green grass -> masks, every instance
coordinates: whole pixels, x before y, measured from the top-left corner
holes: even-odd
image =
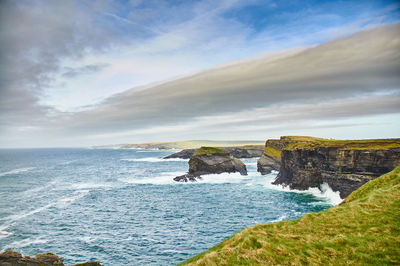
[[[298,219],[263,225],[258,225],[247,228],[205,252],[186,261],[181,265],[311,265],[400,265],[400,166],[391,172],[367,183],[351,194],[339,205],[318,213],[309,213]]]
[[[202,147],[198,149],[197,149],[193,155],[195,156],[196,155],[213,154],[229,154],[229,152],[218,148],[212,147]]]
[[[278,149],[272,147],[266,146],[264,150],[264,154],[265,153],[270,156],[280,161],[281,159],[281,153],[282,151]]]
[[[344,148],[350,150],[355,150],[360,149],[358,150],[371,149],[383,149],[396,148],[400,148],[400,139],[382,139],[360,140],[345,140],[323,139],[315,139],[307,141],[300,140],[293,143],[290,143],[284,148],[289,150],[294,149],[303,149],[321,147],[333,147]]]

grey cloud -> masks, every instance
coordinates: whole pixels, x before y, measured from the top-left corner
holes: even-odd
[[[400,88],[400,26],[397,24],[378,28],[335,40],[285,56],[259,59],[207,71],[188,77],[165,83],[140,92],[129,91],[110,98],[96,109],[80,113],[68,122],[72,128],[88,132],[100,130],[108,132],[152,125],[168,124],[190,120],[194,117],[241,111],[249,108],[298,103],[321,103],[390,90],[397,93]],[[345,115],[352,116],[358,110],[354,110]],[[400,111],[396,105],[391,111]],[[341,112],[332,110],[332,114]]]
[[[0,11],[0,128],[11,125],[37,124],[46,119],[49,112],[55,112],[52,108],[43,106],[38,103],[40,96],[50,86],[55,82],[54,77],[60,70],[60,62],[65,58],[77,60],[86,53],[93,50],[100,51],[107,48],[111,43],[121,40],[114,38],[114,33],[110,24],[107,20],[102,18],[98,8],[94,8],[95,2],[56,1],[2,1]],[[96,70],[96,66],[89,66],[83,69],[72,70],[65,74],[71,76],[83,71],[87,73]]]
[[[66,67],[63,69],[64,71],[62,74],[63,77],[68,78],[73,78],[77,76],[91,74],[98,72],[109,66],[109,64],[92,64],[90,65],[86,65],[82,67],[74,68],[70,67]]]

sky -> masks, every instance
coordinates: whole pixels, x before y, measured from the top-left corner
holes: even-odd
[[[161,0],[97,1],[31,0],[10,1],[0,0],[0,147],[77,147],[108,144],[205,139],[214,140],[264,140],[285,135],[300,135],[344,139],[387,138],[400,138],[400,3],[396,1],[299,1],[223,0],[173,1]]]

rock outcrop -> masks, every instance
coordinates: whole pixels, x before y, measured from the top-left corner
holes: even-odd
[[[263,175],[271,173],[273,171],[279,171],[280,169],[280,160],[271,156],[264,152],[257,162],[257,171],[261,173]]]
[[[339,191],[342,198],[344,198],[368,181],[392,170],[396,167],[400,165],[400,139],[347,141],[315,139],[314,141],[304,142],[299,141],[285,146],[281,153],[281,164],[280,171],[274,183],[288,186],[292,189],[306,190],[311,187],[319,187],[322,183],[326,183],[335,191]]]
[[[238,159],[234,157],[228,152],[224,150],[216,148],[207,147],[203,147],[197,150],[192,156],[189,161],[189,170],[187,174],[180,176],[174,178],[175,181],[180,182],[196,181],[197,179],[201,179],[201,175],[213,174],[228,173],[238,172],[243,175],[247,175],[247,170],[245,164]]]
[[[264,150],[262,155],[257,162],[257,171],[263,175],[271,173],[272,170],[279,171],[280,167],[281,155],[282,151],[288,144],[300,141],[310,141],[316,138],[310,137],[287,136],[283,136],[279,139],[271,139],[266,141]]]
[[[166,159],[171,159],[175,158],[184,159],[188,159],[193,155],[196,150],[197,149],[184,149],[184,150],[174,153],[163,158]]]
[[[27,256],[23,257],[20,253],[9,250],[2,253],[0,255],[0,265],[9,266],[18,266],[27,265],[31,266],[48,265],[56,265],[63,266],[63,260],[61,259],[56,255],[51,253],[45,254],[39,254],[32,258],[32,257]]]
[[[9,250],[2,253],[0,253],[0,265],[3,266],[50,266],[48,265],[56,266],[54,265],[60,266],[64,266],[63,260],[56,255],[51,253],[43,254],[37,254],[35,257],[23,256],[20,253]],[[76,264],[73,266],[101,266],[100,262],[85,262],[87,263]]]
[[[264,146],[260,145],[245,145],[247,146],[227,147],[216,147],[216,148],[230,152],[235,158],[252,158],[259,157],[263,154],[264,148]],[[165,159],[178,158],[184,159],[188,159],[193,155],[196,150],[197,149],[185,149],[181,151],[167,156],[163,158]]]

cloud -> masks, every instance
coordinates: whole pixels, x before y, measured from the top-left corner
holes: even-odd
[[[69,67],[64,67],[64,71],[62,74],[63,77],[68,78],[72,78],[76,77],[80,75],[84,75],[91,74],[98,72],[111,65],[107,64],[89,64],[91,65],[87,65],[80,67],[75,68]]]
[[[126,129],[134,125],[138,127],[153,124],[173,123],[218,113],[236,112],[250,108],[292,104],[301,102],[313,104],[363,95],[390,91],[397,93],[400,88],[400,53],[399,46],[400,26],[396,24],[363,32],[293,53],[272,58],[264,58],[215,69],[159,85],[143,91],[128,91],[110,98],[97,108],[79,114],[79,118],[70,121],[72,127],[89,130]]]

